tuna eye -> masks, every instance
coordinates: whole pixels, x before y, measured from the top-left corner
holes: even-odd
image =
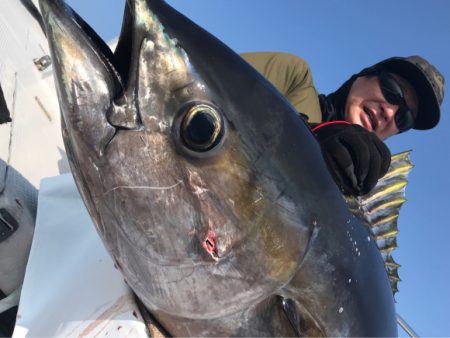
[[[219,144],[223,136],[224,129],[222,116],[214,107],[204,104],[198,104],[197,106],[191,107],[184,117],[181,124],[181,137],[184,144],[192,150],[201,152],[210,150],[218,144]]]

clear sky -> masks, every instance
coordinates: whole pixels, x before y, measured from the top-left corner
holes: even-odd
[[[317,89],[324,94],[334,90],[354,73],[387,57],[398,56],[420,55],[434,64],[450,82],[450,0],[384,0],[380,1],[340,0],[170,0],[170,4],[215,35],[237,52],[254,51],[285,51],[301,56],[309,62]],[[399,247],[394,253],[395,260],[402,265],[399,271],[401,279],[397,296],[397,312],[422,336],[450,336],[450,262],[450,223],[448,213],[450,209],[450,170],[450,105],[447,97],[442,106],[443,115],[437,128],[430,131],[412,131],[390,138],[387,143],[393,153],[412,149],[412,160],[415,164],[406,193],[408,200],[401,210],[398,241]],[[69,0],[70,4],[85,18],[104,39],[109,40],[117,36],[120,29],[124,0]]]

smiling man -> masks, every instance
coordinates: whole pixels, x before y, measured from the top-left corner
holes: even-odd
[[[282,92],[311,127],[319,142],[330,171],[342,192],[351,195],[363,195],[370,191],[387,171],[390,163],[390,152],[382,140],[399,133],[405,132],[410,129],[426,130],[436,126],[440,118],[440,108],[444,95],[444,78],[440,72],[426,60],[418,56],[404,57],[395,57],[384,60],[355,74],[337,90],[329,95],[319,94],[314,86],[309,66],[304,60],[288,53],[258,52],[240,55],[271,82],[278,90]]]
[[[417,94],[413,86],[405,79],[398,75],[385,72],[381,72],[374,75],[369,75],[357,77],[354,81],[348,96],[344,116],[345,120],[351,123],[360,125],[369,131],[374,133],[381,139],[385,139],[402,131],[411,128],[417,115],[418,109],[418,101]],[[403,121],[397,121],[396,116],[400,119]]]

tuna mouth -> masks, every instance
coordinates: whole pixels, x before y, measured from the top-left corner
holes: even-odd
[[[375,131],[377,127],[377,120],[375,116],[375,113],[370,109],[366,107],[363,108],[363,109],[366,115],[369,119],[372,130],[373,131]]]

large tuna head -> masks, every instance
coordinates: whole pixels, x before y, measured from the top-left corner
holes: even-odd
[[[116,51],[113,55],[97,35],[61,1],[40,0],[54,64],[58,93],[63,116],[63,136],[78,188],[105,244],[128,283],[145,305],[173,335],[290,335],[294,334],[343,335],[392,335],[396,333],[392,296],[379,252],[367,232],[351,215],[328,173],[315,139],[284,97],[237,55],[215,38],[160,0],[130,0],[126,2],[124,24]]]

